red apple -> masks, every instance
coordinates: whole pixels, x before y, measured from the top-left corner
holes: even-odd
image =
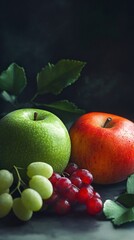
[[[76,121],[71,127],[69,131],[72,145],[71,160],[72,161],[78,164],[79,167],[88,169],[93,175],[94,182],[100,184],[111,184],[123,181],[131,174],[134,173],[134,123],[127,119],[113,114],[100,112],[92,112],[83,115],[79,118]]]

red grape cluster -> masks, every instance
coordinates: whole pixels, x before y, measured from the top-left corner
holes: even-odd
[[[53,186],[54,191],[52,195],[47,201],[48,206],[51,206],[51,209],[53,209],[55,213],[60,214],[65,214],[71,210],[74,206],[78,204],[85,205],[86,207],[87,212],[91,215],[95,215],[101,212],[103,205],[101,198],[98,192],[96,192],[91,184],[93,181],[93,177],[91,173],[86,169],[79,169],[77,165],[74,163],[70,163],[66,168],[62,176],[59,174],[54,172],[52,176],[49,179]]]

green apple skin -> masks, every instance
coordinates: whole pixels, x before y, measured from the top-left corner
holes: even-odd
[[[14,165],[23,169],[25,169],[29,163],[33,162],[40,161],[48,163],[52,166],[54,171],[60,173],[64,170],[67,165],[70,158],[71,148],[71,143],[69,134],[67,129],[61,120],[57,116],[50,112],[40,109],[28,108],[24,108],[9,113],[0,120],[0,169],[4,168],[12,170]],[[37,117],[34,121],[34,114],[37,113]]]

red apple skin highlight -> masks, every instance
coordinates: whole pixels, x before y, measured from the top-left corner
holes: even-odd
[[[131,174],[134,173],[134,123],[128,119],[112,114],[105,113],[101,112],[92,112],[83,115],[73,124],[69,131],[71,140],[72,147],[71,154],[71,161],[77,163],[80,168],[85,168],[89,170],[93,175],[94,183],[103,184],[111,184],[123,181]],[[106,121],[109,116],[112,120],[108,122],[104,128],[104,126]]]

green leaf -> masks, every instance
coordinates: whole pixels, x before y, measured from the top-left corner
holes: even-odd
[[[127,212],[125,212],[121,215],[118,217],[114,219],[113,218],[113,223],[116,225],[120,225],[125,223],[132,222],[134,221],[134,208],[129,208],[125,211]]]
[[[129,176],[127,180],[127,192],[131,194],[134,194],[134,174],[133,174]]]
[[[115,200],[126,207],[130,208],[133,207],[134,207],[134,194],[131,194],[126,193],[122,194]]]
[[[106,217],[106,218],[111,219],[112,222],[116,225],[120,225],[125,223],[134,221],[134,174],[133,174],[129,176],[127,180],[127,191],[124,193],[119,195],[114,201],[110,200],[106,200],[104,204],[103,211]]]
[[[78,108],[74,103],[70,102],[67,100],[60,100],[62,101],[57,101],[50,104],[44,104],[44,106],[46,106],[50,108],[60,110],[66,112],[79,114],[83,114],[85,111],[81,109]]]
[[[24,69],[16,64],[14,63],[13,63],[6,69],[8,70],[3,71],[0,76],[0,89],[4,91],[8,92],[8,93],[16,96],[20,94],[24,88],[26,86],[27,82]]]
[[[14,95],[11,95],[6,92],[7,91],[2,91],[2,93],[0,95],[1,98],[3,99],[7,102],[9,102],[13,104],[15,102],[16,98]]]
[[[47,104],[34,102],[34,106],[47,110],[52,112],[60,118],[64,123],[68,129],[69,129],[74,121],[81,115],[85,113],[85,111],[81,109],[78,108],[74,103],[70,102],[67,100],[60,100],[62,101],[57,101],[50,104]]]
[[[125,213],[127,209],[124,207],[118,204],[111,200],[106,200],[104,203],[103,211],[105,215],[108,219],[114,219],[119,217],[117,216],[120,216]]]
[[[134,221],[134,208],[128,208],[123,214],[114,219],[113,218],[113,223],[116,225],[120,225],[126,223]]]
[[[63,60],[65,59],[61,60],[56,64],[54,65],[49,63],[46,67],[42,69],[42,70],[37,76],[37,93],[38,95],[41,94],[51,93],[56,95],[60,93],[66,87],[70,85],[76,81],[79,77],[82,70],[86,63],[84,62],[73,60]]]
[[[112,222],[116,225],[121,225],[121,224],[129,222],[134,221],[134,208],[128,208],[128,209],[124,207],[123,206],[118,204],[111,200],[106,200],[104,204],[104,206],[103,211],[107,219],[111,219]]]

